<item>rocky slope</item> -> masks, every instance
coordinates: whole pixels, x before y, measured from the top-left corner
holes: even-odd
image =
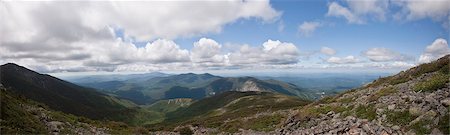
[[[330,97],[304,107],[298,110],[297,114],[293,115],[285,121],[281,128],[277,130],[277,133],[284,134],[383,134],[450,134],[449,123],[450,87],[449,78],[449,66],[450,56],[448,55],[440,59],[431,63],[421,65],[396,75],[379,79],[364,87],[346,92],[335,97]]]

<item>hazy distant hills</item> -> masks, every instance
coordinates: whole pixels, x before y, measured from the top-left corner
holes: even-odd
[[[159,73],[145,76],[142,75],[139,79],[128,77],[126,77],[131,79],[120,79],[109,81],[101,81],[102,79],[90,82],[80,81],[84,79],[82,78],[73,81],[80,85],[90,87],[101,90],[106,93],[113,94],[132,101],[138,104],[149,104],[162,99],[187,98],[200,99],[227,91],[260,91],[282,93],[282,94],[298,96],[302,98],[307,98],[311,99],[314,98],[314,93],[309,91],[304,90],[292,84],[274,80],[261,80],[251,77],[225,77],[215,76],[207,73],[203,74],[195,74],[191,73],[175,75],[168,75]],[[86,77],[87,80],[91,80],[94,77]]]
[[[127,110],[127,108],[121,104],[121,100],[101,93],[94,90],[76,85],[59,79],[48,75],[38,73],[18,65],[10,63],[0,66],[0,72],[1,84],[6,88],[10,89],[14,92],[27,98],[46,104],[52,109],[96,119],[111,118],[116,117],[112,114]]]

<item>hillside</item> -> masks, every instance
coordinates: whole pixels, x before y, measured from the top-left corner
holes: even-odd
[[[13,93],[5,88],[0,86],[1,106],[1,113],[0,128],[1,134],[48,134],[53,133],[76,134],[103,134],[109,131],[105,128],[101,127],[97,127],[91,124],[94,121],[85,118],[50,110],[43,104],[29,100],[29,99],[19,96]]]
[[[304,107],[298,111],[297,115],[294,115],[285,121],[283,127],[277,131],[286,134],[302,134],[341,133],[392,134],[450,134],[450,129],[449,125],[450,97],[449,68],[450,54],[433,62],[423,64],[392,76],[381,78],[363,87],[346,92],[335,97],[329,97]]]
[[[268,130],[276,127],[264,127],[272,125],[271,119],[258,119],[262,117],[277,119],[285,118],[287,115],[285,111],[278,111],[281,110],[299,107],[307,104],[309,101],[290,96],[270,92],[252,91],[246,91],[242,92],[238,91],[227,91],[227,92],[203,99],[193,103],[189,106],[185,108],[181,108],[175,111],[167,113],[165,121],[157,125],[147,126],[156,130],[160,127],[160,130],[170,130],[180,125],[192,125],[203,126],[209,128],[218,128],[220,131],[235,132],[240,128],[256,129],[261,129]],[[238,123],[245,123],[250,125],[235,125]],[[276,117],[272,116],[276,114]]]
[[[52,109],[80,116],[83,116],[94,119],[122,119],[116,114],[133,112],[124,105],[130,104],[123,100],[100,93],[92,89],[84,88],[48,75],[38,73],[15,64],[10,63],[0,66],[0,72],[1,84],[6,88],[10,89],[12,92],[32,100],[43,103]]]
[[[257,100],[245,100],[249,99],[259,99],[251,97],[257,92],[246,93],[226,92],[220,96],[214,96],[192,104],[190,107],[172,112],[167,122],[186,119],[178,124],[163,124],[165,128],[172,127],[168,129],[160,128],[155,129],[200,134],[215,134],[219,133],[250,134],[370,134],[450,134],[450,75],[449,70],[450,54],[433,62],[420,65],[392,76],[380,78],[365,86],[342,93],[336,96],[328,97],[306,105],[301,104],[264,112],[264,111],[252,108],[261,102],[269,102],[265,105],[281,106],[266,96],[258,95],[265,98]],[[155,133],[174,133],[159,131]],[[236,98],[226,98],[231,96]]]

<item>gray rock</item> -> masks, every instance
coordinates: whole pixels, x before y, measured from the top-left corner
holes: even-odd
[[[391,129],[395,130],[399,130],[401,128],[399,126],[395,125],[391,127],[393,128]]]
[[[388,106],[388,110],[394,110],[395,108],[395,104],[392,104]]]
[[[434,128],[431,133],[433,135],[443,135],[443,134],[439,129],[435,128]]]
[[[445,106],[448,107],[450,106],[450,98],[447,98],[442,100],[441,99],[440,103]]]
[[[420,110],[422,109],[418,107],[410,107],[409,110],[409,112],[411,115],[418,116],[424,113]]]

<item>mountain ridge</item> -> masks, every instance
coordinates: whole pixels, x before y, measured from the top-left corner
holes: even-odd
[[[113,116],[105,116],[104,111],[118,112],[127,110],[127,108],[106,98],[107,95],[87,88],[81,87],[49,75],[39,73],[18,65],[16,64],[8,63],[0,66],[0,72],[1,84],[6,88],[12,89],[14,92],[36,101],[44,103],[53,109],[62,111],[95,119],[103,119]]]

